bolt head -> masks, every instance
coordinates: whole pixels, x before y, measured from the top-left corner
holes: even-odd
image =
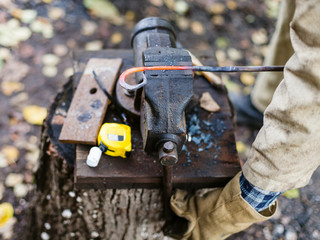
[[[165,142],[163,146],[163,150],[165,153],[169,153],[173,151],[175,147],[175,144],[173,142],[169,141],[167,142]]]

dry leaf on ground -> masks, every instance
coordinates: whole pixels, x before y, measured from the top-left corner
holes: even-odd
[[[207,111],[211,112],[215,112],[220,110],[220,106],[214,100],[209,92],[204,92],[201,97],[200,100],[200,107],[206,110]]]
[[[116,45],[120,43],[123,39],[123,37],[121,33],[119,32],[114,32],[116,33],[112,34],[111,39],[111,43],[114,45]]]
[[[24,178],[25,177],[21,174],[15,173],[9,173],[7,177],[6,176],[5,185],[8,187],[13,187],[18,184],[21,184],[23,182]]]
[[[46,77],[52,78],[56,76],[58,72],[58,70],[56,66],[49,66],[47,65],[43,67],[42,70],[42,74]]]
[[[199,35],[203,35],[205,31],[205,29],[202,23],[198,21],[193,21],[190,26],[191,26],[191,29],[194,34]]]
[[[43,55],[42,59],[42,63],[45,65],[49,66],[53,66],[57,65],[60,61],[60,58],[57,56],[53,54],[47,54]]]
[[[14,187],[13,191],[15,196],[19,198],[25,197],[27,194],[29,190],[29,189],[28,185],[20,183],[18,185],[17,183]]]
[[[19,92],[23,90],[24,90],[24,84],[19,82],[6,81],[2,81],[4,82],[1,82],[1,90],[3,94],[7,96],[11,96],[14,93]]]
[[[36,125],[42,125],[43,122],[47,115],[47,110],[46,108],[34,105],[29,105],[25,107],[24,107],[22,112],[25,119],[28,123]]]
[[[3,202],[5,203],[0,204],[0,227],[4,227],[9,221],[13,216],[14,214],[14,210],[12,204],[7,202]]]
[[[268,39],[267,32],[265,29],[261,28],[262,29],[259,29],[252,34],[251,38],[254,44],[258,45],[262,45],[266,43],[267,43]]]
[[[245,153],[245,152],[247,148],[245,144],[241,141],[237,141],[236,144],[236,148],[238,153]]]
[[[217,15],[220,14],[224,13],[225,11],[225,4],[221,3],[215,3],[211,5],[210,8],[210,12]]]
[[[18,46],[21,41],[25,41],[31,37],[32,33],[28,27],[24,27],[20,26],[20,22],[16,19],[12,19],[8,21],[8,22],[0,24],[0,45],[2,45],[6,47],[14,47]]]
[[[3,183],[0,182],[0,200],[2,200],[3,196],[4,191],[5,193],[5,188],[3,184]]]
[[[179,14],[181,15],[185,15],[189,10],[189,6],[187,2],[180,0],[178,1],[176,1],[174,5],[174,11]]]
[[[241,81],[244,85],[251,86],[253,85],[255,81],[255,77],[250,73],[244,72],[245,73],[241,73],[240,78]]]
[[[8,82],[13,81],[17,81],[17,82],[23,79],[29,73],[30,67],[26,64],[22,62],[13,59],[8,61],[7,61],[4,66],[0,72],[0,78],[2,81],[6,81]]]
[[[12,164],[16,162],[18,160],[19,154],[19,150],[14,146],[8,145],[4,145],[1,150],[1,154],[5,157],[8,164]]]
[[[99,40],[95,40],[95,41],[88,42],[85,46],[85,50],[90,51],[94,51],[101,50],[103,47],[103,42]]]
[[[92,14],[98,17],[107,19],[108,20],[112,23],[116,25],[121,25],[124,23],[124,19],[120,17],[119,11],[116,6],[112,3],[108,1],[102,0],[84,0],[83,2],[84,6],[90,10]]]

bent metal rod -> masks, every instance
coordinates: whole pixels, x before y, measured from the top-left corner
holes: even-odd
[[[148,81],[143,73],[143,80],[140,84],[132,85],[128,84],[125,80],[128,75],[138,72],[141,72],[153,70],[160,70],[164,71],[169,70],[187,70],[207,72],[230,72],[228,73],[235,72],[258,72],[279,71],[283,71],[284,66],[228,66],[224,67],[204,66],[154,66],[150,67],[134,67],[126,70],[120,75],[119,80],[120,85],[127,90],[130,91],[136,90],[144,86]]]

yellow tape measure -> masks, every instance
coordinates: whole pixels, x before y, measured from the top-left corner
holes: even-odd
[[[130,126],[124,124],[114,123],[104,123],[100,129],[98,136],[98,147],[93,147],[91,148],[86,162],[88,166],[92,167],[96,167],[100,160],[102,152],[110,156],[126,158],[128,157],[132,149],[131,138],[131,130]]]
[[[106,123],[104,124],[103,124],[99,132],[98,137],[98,146],[102,148],[105,146],[106,148],[105,154],[111,156],[119,156],[123,158],[126,158],[130,154],[132,146],[131,145],[131,129],[128,125],[115,123]],[[104,146],[100,146],[103,144]]]

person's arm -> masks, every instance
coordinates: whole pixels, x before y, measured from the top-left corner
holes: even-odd
[[[313,173],[320,163],[320,74],[320,2],[317,0],[296,0],[296,11],[290,27],[290,34],[292,43],[295,53],[289,60],[285,66],[284,74],[284,78],[276,90],[270,104],[267,108],[264,114],[264,125],[257,136],[248,159],[243,168],[244,175],[249,182],[258,187],[265,190],[277,192],[293,188],[305,186],[309,181]]]

